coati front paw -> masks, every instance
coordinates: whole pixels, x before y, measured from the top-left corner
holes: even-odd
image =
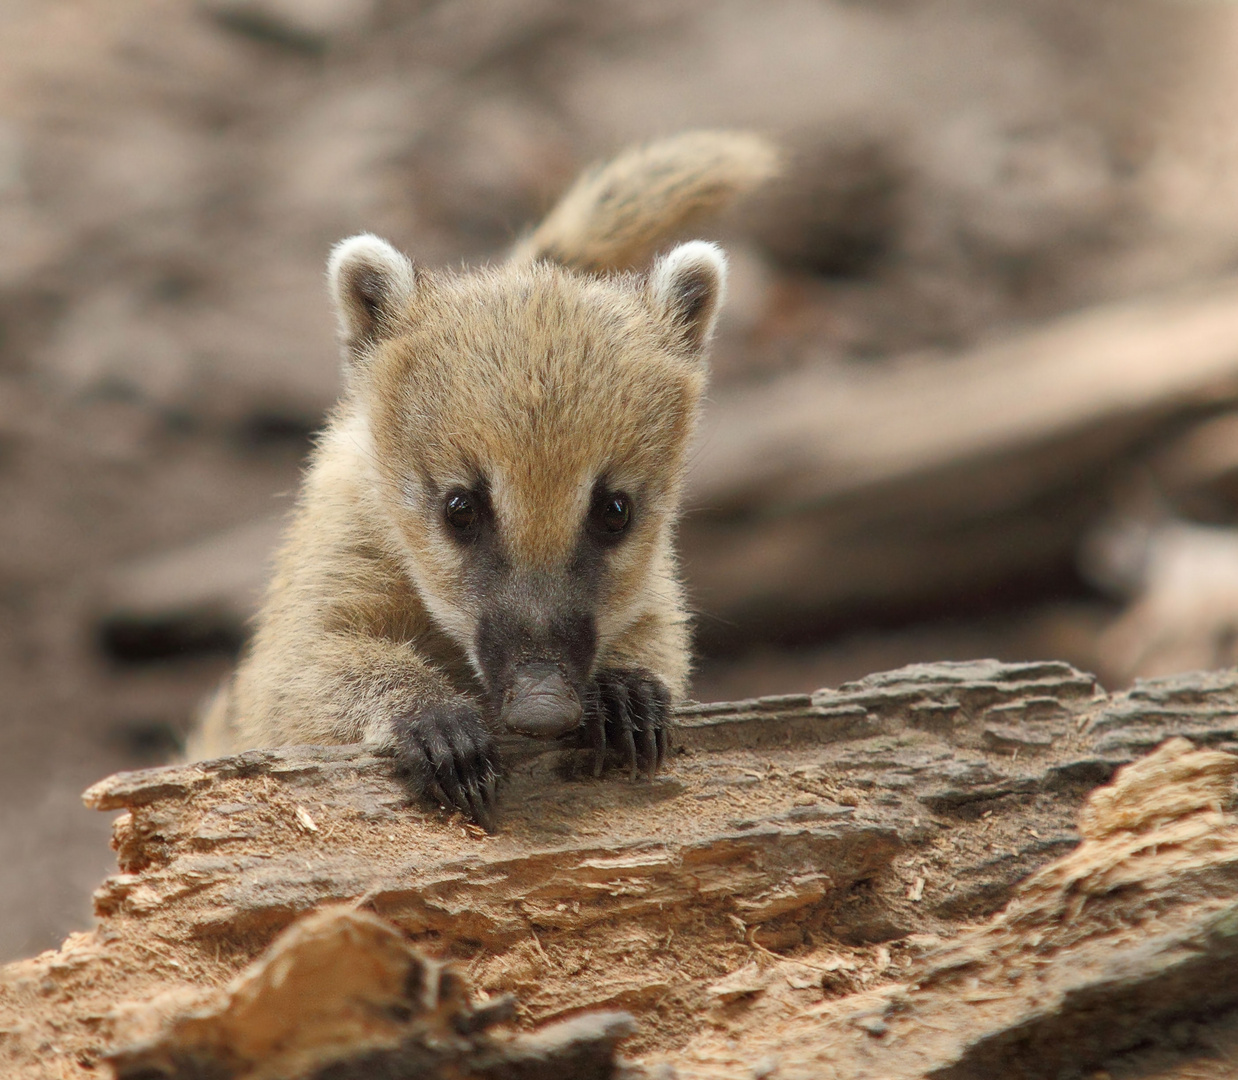
[[[596,675],[590,691],[584,717],[584,737],[594,751],[594,777],[601,775],[608,749],[617,751],[627,765],[631,779],[635,780],[641,767],[650,779],[654,778],[668,751],[671,722],[670,695],[665,685],[652,673],[643,669],[604,670]]]
[[[468,703],[435,705],[405,716],[396,724],[396,752],[400,773],[416,796],[428,796],[445,805],[457,808],[488,830],[492,829],[500,769],[498,749],[493,736],[483,721],[479,711]]]

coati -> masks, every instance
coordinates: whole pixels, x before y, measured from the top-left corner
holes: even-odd
[[[774,174],[778,155],[763,139],[742,133],[696,132],[640,147],[585,175],[502,265],[459,273],[424,270],[372,234],[345,239],[331,254],[327,275],[344,348],[345,390],[317,444],[247,652],[189,746],[193,758],[281,744],[366,742],[393,753],[409,786],[492,827],[500,768],[494,730],[573,737],[594,751],[594,774],[600,775],[608,752],[617,753],[632,776],[655,773],[667,753],[672,703],[685,692],[689,666],[689,628],[672,545],[686,455],[706,381],[706,351],[723,298],[727,265],[719,247],[698,240],[678,245],[643,274],[632,271],[672,232]]]

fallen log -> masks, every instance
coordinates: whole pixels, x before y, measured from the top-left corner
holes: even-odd
[[[756,1060],[776,1067],[776,1076],[805,1080],[819,1076],[988,1080],[992,1077],[1049,1078],[1078,1075],[1171,1075],[1201,1077],[1232,1075],[1232,1059],[1222,1050],[1238,1038],[1238,981],[1232,977],[1238,950],[1238,819],[1219,808],[1233,803],[1238,756],[1194,749],[1188,741],[1174,738],[1151,756],[1121,770],[1113,785],[1095,792],[1081,813],[1082,844],[1020,885],[1005,911],[982,926],[969,929],[910,964],[902,978],[867,993],[788,1011],[758,1007],[739,1046],[708,1031],[675,1055],[681,1077],[716,1077]]]
[[[274,517],[255,520],[179,547],[119,565],[102,579],[95,602],[96,634],[105,652],[114,658],[127,661],[169,658],[190,649],[238,647],[263,592],[272,559],[284,527],[282,518]]]
[[[593,778],[574,750],[513,738],[500,829],[489,836],[455,816],[408,806],[389,761],[350,747],[256,751],[216,761],[117,774],[89,790],[87,805],[115,812],[119,870],[96,891],[97,929],[70,938],[60,950],[8,967],[0,984],[0,1049],[12,1077],[44,1075],[50,1054],[63,1076],[89,1076],[123,1039],[125,1003],[218,986],[238,973],[302,916],[340,902],[385,920],[423,952],[454,963],[480,994],[516,996],[516,1027],[525,1032],[591,1012],[632,1013],[638,1026],[623,1048],[637,1069],[671,1061],[682,1076],[723,1076],[775,1054],[784,1075],[821,1075],[822,1054],[889,1055],[873,1076],[928,1075],[930,1058],[945,1075],[982,1075],[996,1061],[1030,1061],[1024,1036],[1034,1019],[1043,1042],[1073,1031],[1070,1011],[1159,998],[1153,988],[1174,986],[1174,1009],[1135,1011],[1161,1035],[1183,1020],[1203,1025],[1221,1005],[1212,979],[1191,983],[1223,958],[1222,890],[1234,892],[1227,764],[1238,745],[1238,673],[1195,673],[1108,696],[1090,678],[1062,663],[918,665],[817,693],[683,708],[676,757],[655,783]],[[1138,837],[1104,864],[1148,869],[1142,887],[1123,869],[1103,872],[1131,883],[1113,892],[1093,890],[1059,927],[1048,914],[1028,922],[1018,912],[1060,878],[1055,904],[1078,894],[1069,868],[1092,841],[1123,832]],[[1209,749],[1156,768],[1135,801],[1107,796],[1075,826],[1084,796],[1120,768],[1177,735]],[[1156,793],[1173,778],[1212,776],[1204,819],[1198,797]],[[1080,1037],[1080,1061],[1102,1063],[1126,1043]],[[1129,808],[1145,797],[1172,811],[1142,824]],[[1073,934],[1093,943],[1083,965]],[[1142,969],[1123,958],[1128,946],[1147,960]],[[1203,954],[1204,969],[1169,962]]]
[[[1123,419],[1142,427],[1180,409],[1235,398],[1238,386],[1238,279],[1226,279],[1187,292],[1123,301],[1061,317],[955,357],[886,366],[808,368],[744,390],[734,389],[714,402],[706,415],[701,458],[688,483],[691,501],[716,513],[742,513],[754,506],[791,510],[933,476],[945,481],[970,467],[983,467],[987,481],[978,489],[960,485],[936,494],[921,491],[920,499],[954,507],[982,505],[987,512],[1022,501],[1072,464],[1053,450],[1085,435],[1109,430],[1118,442],[1131,437]]]

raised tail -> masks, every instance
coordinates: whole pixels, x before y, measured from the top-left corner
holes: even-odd
[[[692,131],[629,149],[610,161],[593,167],[580,177],[538,227],[512,249],[510,261],[550,260],[575,269],[593,272],[630,269],[643,265],[666,241],[700,219],[718,211],[778,174],[781,156],[773,144],[757,134],[733,131]]]

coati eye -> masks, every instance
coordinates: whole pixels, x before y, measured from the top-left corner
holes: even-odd
[[[470,535],[476,532],[481,523],[482,513],[481,500],[474,492],[458,489],[448,494],[444,507],[445,518],[450,528],[463,535]]]
[[[626,531],[630,524],[632,515],[632,507],[631,500],[627,494],[622,492],[603,492],[596,496],[591,510],[590,519],[591,524],[596,531],[609,537],[616,537]]]

